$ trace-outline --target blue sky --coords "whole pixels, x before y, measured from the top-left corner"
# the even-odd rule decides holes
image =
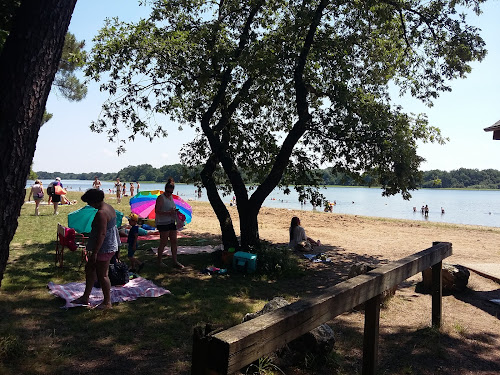
[[[422,166],[422,170],[439,169],[447,171],[460,168],[500,169],[500,141],[493,141],[491,132],[486,133],[482,130],[500,120],[500,40],[498,36],[498,20],[500,16],[500,1],[492,0],[483,7],[483,14],[470,20],[473,25],[480,27],[489,52],[483,62],[474,64],[472,73],[466,79],[452,82],[452,92],[444,93],[435,102],[433,108],[428,108],[413,98],[393,98],[408,112],[418,113],[426,112],[431,124],[440,128],[444,136],[451,139],[446,145],[428,144],[419,146],[418,153],[427,160]],[[87,172],[116,172],[127,166],[147,163],[157,167],[180,162],[178,154],[182,145],[193,138],[194,131],[189,128],[179,131],[176,124],[168,124],[169,136],[151,142],[139,136],[135,141],[126,145],[127,153],[117,156],[116,144],[108,142],[106,135],[93,133],[89,129],[90,122],[98,118],[106,94],[100,93],[98,84],[90,83],[87,98],[80,102],[70,103],[52,91],[46,107],[54,116],[40,131],[33,163],[34,171]],[[93,37],[103,25],[105,18],[118,16],[123,21],[133,21],[148,15],[147,8],[139,6],[137,0],[79,0],[76,6],[69,29],[78,39],[86,41],[86,48],[90,49]]]

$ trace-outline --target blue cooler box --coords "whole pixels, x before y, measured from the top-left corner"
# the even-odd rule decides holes
[[[245,252],[235,252],[233,258],[233,268],[238,271],[252,273],[256,271],[256,265],[257,255]]]

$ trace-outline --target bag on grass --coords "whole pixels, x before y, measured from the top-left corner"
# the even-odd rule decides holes
[[[109,265],[109,271],[108,273],[111,284],[113,286],[126,284],[129,280],[129,273],[128,266],[124,263],[117,259],[115,263]]]
[[[296,248],[297,251],[305,252],[309,252],[312,251],[312,247],[310,242],[308,241],[299,241],[301,242],[297,243]]]

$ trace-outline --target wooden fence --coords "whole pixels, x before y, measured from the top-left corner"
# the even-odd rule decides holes
[[[193,338],[192,375],[223,374],[231,374],[258,359],[284,346],[291,341],[313,329],[360,304],[365,302],[365,316],[362,375],[376,374],[378,346],[380,308],[380,298],[382,293],[410,277],[432,266],[432,324],[437,327],[441,327],[442,303],[442,281],[441,276],[442,260],[452,254],[452,244],[445,242],[434,242],[432,247],[407,257],[375,269],[366,274],[360,275],[326,289],[322,295],[313,298],[303,299],[291,304],[220,332],[214,332],[205,335],[195,334]]]

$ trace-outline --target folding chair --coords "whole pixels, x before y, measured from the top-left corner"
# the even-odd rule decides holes
[[[58,223],[57,227],[56,250],[56,255],[55,262],[56,266],[62,268],[64,259],[64,248],[66,247],[73,252],[77,250],[81,250],[81,261],[79,267],[79,269],[87,258],[87,254],[85,242],[86,238],[83,234],[77,233],[73,228],[69,228],[62,225]]]

